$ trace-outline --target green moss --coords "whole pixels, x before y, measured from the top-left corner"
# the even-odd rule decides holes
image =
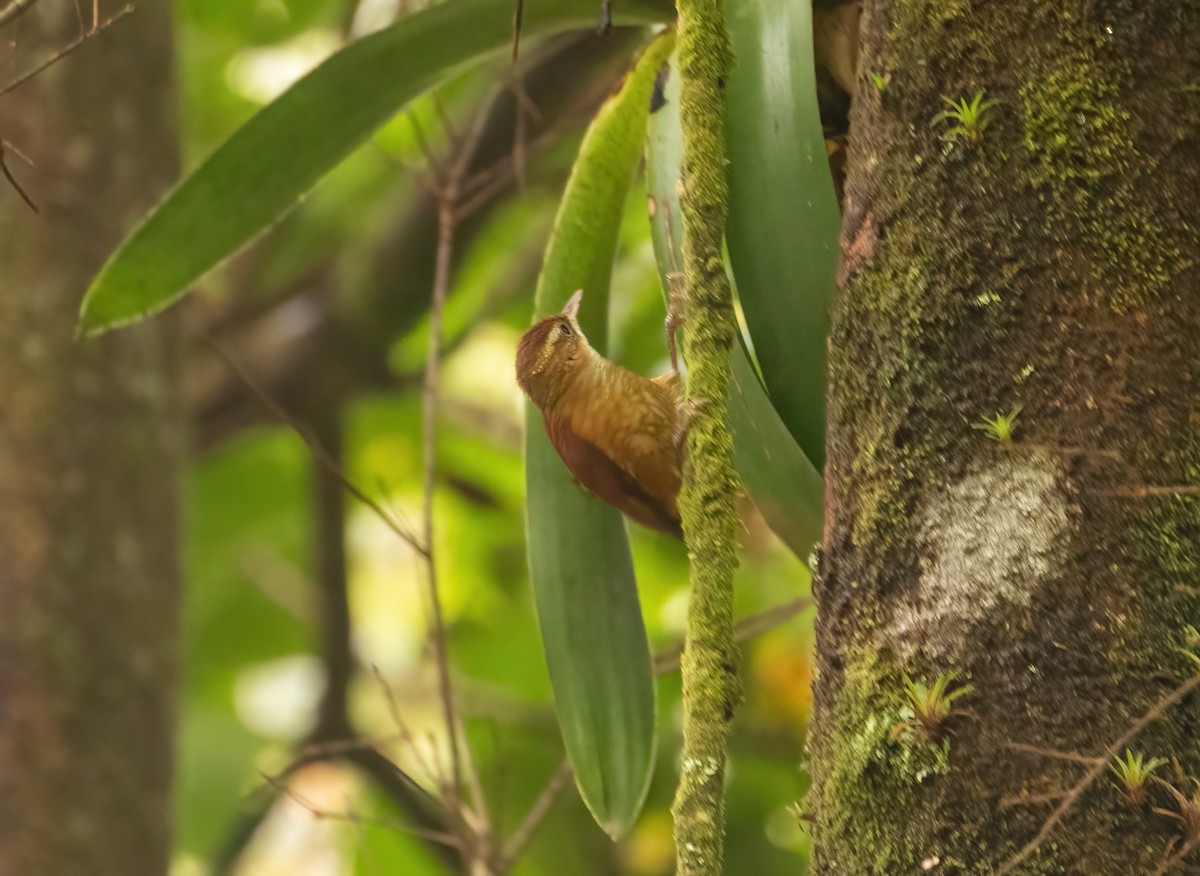
[[[906,469],[898,466],[894,460],[884,459],[876,461],[864,455],[853,460],[852,475],[856,482],[862,484],[862,489],[857,493],[858,511],[854,519],[853,537],[857,543],[867,543],[879,533],[895,532],[905,519],[903,499],[905,486],[907,482]],[[878,451],[883,434],[882,427],[876,424],[875,438],[867,440],[869,449]]]
[[[886,100],[855,105],[856,150],[848,182],[842,291],[834,311],[830,358],[832,523],[824,557],[823,637],[836,653],[822,658],[813,746],[818,869],[840,876],[920,872],[921,862],[937,854],[940,873],[990,873],[1036,834],[1047,812],[1037,807],[998,807],[990,792],[1019,791],[1008,755],[997,761],[997,738],[1054,739],[1088,752],[1103,744],[1162,694],[1154,680],[1181,675],[1183,625],[1200,621],[1200,500],[1086,498],[1087,521],[1067,507],[1070,546],[1089,543],[1074,527],[1096,524],[1114,537],[1052,566],[1065,570],[1062,588],[1037,598],[1038,616],[1070,636],[1053,663],[1078,670],[1078,700],[1060,699],[1047,674],[1025,679],[1021,689],[1000,691],[999,653],[970,668],[994,694],[973,705],[982,719],[959,728],[945,774],[929,749],[889,737],[900,707],[897,658],[869,656],[875,647],[904,645],[890,635],[895,607],[913,599],[936,547],[916,531],[935,497],[950,491],[982,456],[1000,452],[968,428],[978,414],[1027,404],[1031,443],[1067,436],[1114,446],[1148,483],[1199,483],[1200,459],[1163,460],[1170,451],[1139,433],[1105,422],[1102,441],[1092,415],[1065,411],[1062,399],[1091,386],[1104,404],[1107,372],[1074,373],[1075,356],[1061,355],[1063,327],[1107,324],[1095,303],[1140,308],[1151,325],[1167,307],[1191,314],[1164,286],[1179,283],[1190,230],[1162,203],[1156,179],[1190,147],[1181,131],[1193,111],[1182,97],[1163,115],[1158,80],[1145,78],[1153,43],[1136,55],[1127,48],[1144,27],[1150,41],[1161,37],[1140,5],[1122,1],[1119,42],[1106,39],[1096,4],[1020,4],[1020,9],[972,4],[898,0],[886,15],[864,17],[863,54],[873,69],[894,71]],[[1097,789],[1019,872],[1055,874],[1129,851],[1132,872],[1151,872],[1168,837],[1155,820]],[[928,125],[943,94],[969,94],[980,88],[1004,100],[981,148],[945,151]],[[1200,703],[1145,733],[1147,752],[1180,754],[1189,771],[1200,776],[1195,739],[1168,734],[1194,732]],[[1105,493],[1124,472],[1055,458],[1085,489]],[[1027,614],[982,622],[979,640],[1038,641],[1020,627]],[[1093,707],[1115,688],[1122,692],[1109,714]],[[1016,764],[1054,780],[1057,765]],[[921,641],[919,659],[928,661],[933,633]],[[1007,680],[1025,671],[1012,654]],[[1079,618],[1112,619],[1103,629]],[[1003,715],[1011,695],[1022,707]],[[1132,852],[1118,838],[1137,837]]]
[[[736,331],[732,292],[722,258],[728,191],[724,137],[724,92],[732,61],[721,5],[710,0],[679,0],[678,62],[681,78],[680,106],[683,155],[681,200],[684,266],[689,316],[683,342],[688,398],[707,400],[692,419],[687,441],[689,465],[679,502],[691,566],[692,591],[687,623],[687,644],[681,663],[684,708],[680,779],[672,808],[678,872],[683,876],[712,876],[723,871],[725,758],[731,718],[740,696],[733,638],[733,572],[736,566],[737,480],[733,465],[733,442],[728,421],[727,391],[731,372],[731,350]]]
[[[1043,76],[1023,85],[1020,92],[1025,112],[1024,144],[1032,160],[1031,181],[1038,186],[1062,183],[1089,183],[1127,171],[1135,152],[1124,130],[1130,117],[1118,104],[1119,89],[1116,83],[1094,78],[1094,70],[1085,57],[1063,58]],[[1079,197],[1088,194],[1085,187],[1069,194]]]
[[[1129,530],[1141,572],[1136,592],[1143,609],[1134,615],[1136,622],[1127,632],[1127,640],[1116,652],[1126,678],[1141,679],[1154,675],[1182,679],[1196,672],[1195,663],[1185,655],[1195,648],[1189,627],[1200,626],[1200,496],[1161,497],[1148,498]],[[1143,748],[1175,757],[1188,775],[1200,775],[1200,752],[1193,730],[1200,718],[1200,703],[1193,697],[1176,708],[1191,714],[1176,716],[1176,720],[1158,722],[1147,731],[1141,742]],[[1130,706],[1134,711],[1149,707],[1150,700]]]
[[[901,672],[881,658],[874,646],[868,645],[848,654],[843,682],[834,711],[836,723],[830,738],[838,742],[826,755],[825,778],[814,802],[820,831],[857,840],[839,843],[839,848],[856,856],[853,860],[839,860],[840,872],[862,874],[911,872],[932,851],[924,846],[932,835],[931,826],[922,822],[915,804],[921,787],[950,772],[950,743],[927,744],[914,734],[897,735],[893,730],[904,720]],[[913,818],[895,818],[899,811],[913,812]]]
[[[905,242],[893,240],[880,246],[877,264],[857,278],[856,302],[866,311],[861,318],[848,321],[845,328],[852,331],[864,321],[889,328],[885,348],[880,346],[870,352],[877,369],[864,374],[860,356],[849,343],[833,346],[840,380],[888,386],[913,386],[922,380],[921,357],[915,352],[925,335],[923,302],[928,300],[934,275],[926,267],[927,261]],[[855,541],[861,543],[898,534],[907,520],[906,488],[924,457],[920,446],[909,445],[903,453],[897,450],[895,435],[905,429],[919,439],[922,427],[904,422],[895,408],[859,411],[853,417],[856,443],[862,448],[853,458],[851,473],[857,505],[853,529]],[[866,385],[845,397],[868,401],[875,395]]]
[[[922,32],[930,28],[941,27],[954,19],[961,17],[969,11],[971,5],[969,0],[898,0],[893,5],[892,13],[894,25],[893,34]]]
[[[1172,499],[1156,499],[1148,512],[1141,528],[1145,560],[1161,575],[1164,582],[1195,587],[1200,580],[1200,499],[1193,497],[1179,497]]]
[[[1146,574],[1138,590],[1147,612],[1138,628],[1147,632],[1131,644],[1129,662],[1132,672],[1147,667],[1157,671],[1173,671],[1186,674],[1194,670],[1177,649],[1184,646],[1189,625],[1200,626],[1200,496],[1152,497],[1131,531]],[[1177,633],[1169,641],[1164,639],[1165,630]]]
[[[1066,238],[1080,230],[1095,256],[1090,261],[1094,276],[1110,290],[1112,304],[1123,307],[1139,304],[1167,284],[1180,267],[1180,252],[1154,214],[1139,206],[1133,195],[1138,175],[1144,171],[1144,162],[1134,146],[1130,130],[1131,118],[1121,103],[1122,81],[1128,74],[1113,78],[1113,65],[1100,65],[1090,48],[1056,57],[1043,73],[1020,86],[1023,121],[1022,141],[1029,164],[1029,181],[1040,197],[1051,227]],[[1124,283],[1112,283],[1113,278],[1138,278]]]

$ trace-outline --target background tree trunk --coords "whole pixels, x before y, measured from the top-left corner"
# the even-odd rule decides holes
[[[1012,750],[1017,742],[1095,758],[1157,700],[1197,670],[1181,653],[1200,618],[1200,254],[1200,2],[866,0],[860,69],[891,77],[884,90],[863,86],[852,115],[840,293],[833,318],[826,534],[819,567],[818,678],[811,745],[816,874],[990,873],[1035,836],[1058,800],[1037,804],[1020,796],[1058,793],[1077,783],[1088,766]],[[1179,833],[1174,821],[1124,801],[1106,777],[1095,783],[1018,873],[1152,874]],[[892,728],[903,719],[903,673],[928,681],[949,670],[967,675],[976,690],[956,704],[963,713],[945,747]],[[1200,698],[1192,694],[1139,737],[1133,749],[1177,760],[1184,776],[1200,776]],[[977,147],[960,139],[951,149],[930,124],[946,96],[969,99],[980,89],[1000,100]],[[971,424],[1023,404],[1015,444],[993,443]],[[1165,768],[1162,776],[1190,793],[1190,781]],[[1162,788],[1152,788],[1152,805],[1173,808]]]
[[[0,100],[0,134],[36,162],[36,171],[7,159],[42,212],[33,214],[7,185],[0,186],[0,520],[0,875],[161,874],[167,870],[179,596],[177,354],[175,319],[161,320],[96,342],[75,343],[75,320],[82,294],[105,255],[175,176],[176,160],[169,3],[150,3]],[[6,79],[73,40],[80,33],[75,3],[42,2],[3,32],[13,44]]]

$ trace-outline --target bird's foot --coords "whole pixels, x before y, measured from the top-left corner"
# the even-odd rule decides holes
[[[701,398],[691,398],[684,401],[680,407],[679,415],[677,419],[673,439],[676,450],[681,449],[686,439],[689,428],[695,415],[710,403],[709,399]]]

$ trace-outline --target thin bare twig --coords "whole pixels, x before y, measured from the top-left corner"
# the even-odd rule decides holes
[[[378,503],[349,480],[340,466],[318,442],[284,409],[260,387],[256,381],[213,339],[205,334],[197,331],[194,336],[199,340],[242,381],[263,406],[280,421],[291,428],[304,442],[315,459],[338,479],[347,491],[370,510],[390,529],[422,557],[428,556],[428,549],[418,541],[415,535],[407,530],[398,522]]]
[[[437,578],[437,566],[433,550],[434,540],[433,504],[436,475],[436,420],[440,378],[442,327],[444,304],[447,293],[455,227],[451,203],[447,201],[448,193],[444,188],[439,197],[437,244],[434,281],[429,316],[429,337],[425,376],[422,396],[424,469],[423,476],[423,541],[430,549],[426,556],[426,574],[427,596],[431,613],[431,639],[438,676],[439,690],[447,739],[450,751],[451,775],[448,785],[448,808],[452,814],[461,814],[459,796],[462,768],[457,736],[457,725],[450,679],[444,618]]]
[[[474,856],[490,856],[491,828],[477,768],[465,736],[459,746],[460,726],[456,713],[450,675],[446,631],[435,558],[434,496],[436,483],[437,414],[440,390],[440,370],[443,353],[443,314],[448,291],[458,217],[457,202],[486,124],[494,97],[477,110],[466,134],[458,136],[443,113],[443,124],[451,141],[451,158],[445,163],[433,155],[416,119],[411,119],[419,141],[436,179],[435,193],[438,201],[438,236],[436,249],[434,279],[429,312],[429,340],[422,394],[423,428],[423,542],[428,548],[425,558],[427,594],[431,615],[431,643],[437,669],[439,693],[450,756],[451,775],[445,783],[446,805],[452,816],[458,820],[466,840],[472,840]],[[474,805],[474,812],[464,805],[461,796],[464,770]]]
[[[399,827],[406,832],[429,837],[434,855],[449,867],[457,862],[457,852],[447,850],[458,848],[457,838],[440,829],[440,820],[431,812],[430,803],[437,803],[423,788],[366,740],[347,739],[310,743],[298,750],[292,761],[248,795],[224,842],[214,858],[212,871],[219,876],[231,876],[242,854],[270,813],[289,778],[306,766],[324,761],[341,760],[355,767],[375,784],[384,797],[388,798],[399,810],[421,824]]]
[[[460,222],[467,218],[494,198],[517,178],[518,161],[514,153],[510,153],[490,167],[475,174],[463,186],[464,197],[456,206],[456,220]],[[551,129],[524,147],[529,152],[538,152],[561,136],[561,131]]]
[[[0,8],[0,28],[27,12],[38,0],[11,0],[7,4]]]
[[[377,666],[372,666],[372,671],[377,682],[384,695],[389,712],[401,740],[408,747],[418,767],[423,770],[430,779],[437,782],[437,775],[435,771],[426,759],[407,725],[402,719],[397,702],[389,684]],[[439,791],[445,791],[439,786]]]
[[[449,847],[457,847],[457,838],[444,832],[431,830],[386,819],[365,818],[356,813],[327,811],[321,808],[291,788],[289,783],[266,774],[260,774],[265,783],[290,799],[318,819],[356,822],[382,827],[422,838]]]
[[[465,759],[471,763],[465,771],[468,787],[471,794],[472,805],[477,816],[475,827],[478,836],[487,843],[491,843],[491,819],[479,772],[473,760],[473,753],[466,735],[466,731],[460,717],[457,730],[462,742],[462,749]]]
[[[0,95],[4,95],[30,80],[71,53],[89,39],[107,29],[133,10],[133,6],[127,6],[103,22],[99,22],[98,7],[94,7],[93,27],[81,33],[79,37],[44,60],[18,76],[0,89]],[[41,212],[31,197],[18,182],[5,160],[6,151],[11,152],[33,167],[33,162],[13,144],[7,141],[0,141],[0,172],[27,206],[35,213]],[[0,27],[14,20],[33,6],[37,0],[12,0],[0,9]]]
[[[1158,701],[1120,736],[1110,744],[1085,775],[1066,795],[1060,804],[1046,820],[1036,836],[997,870],[997,876],[1010,873],[1036,851],[1053,830],[1097,779],[1103,774],[1112,760],[1152,723],[1181,701],[1193,691],[1200,687],[1200,673],[1197,673]]]
[[[458,130],[450,118],[444,104],[437,93],[434,91],[431,95],[431,101],[435,115],[436,115],[445,135],[450,143],[455,143],[460,142]]]
[[[36,213],[40,212],[39,208],[18,182],[5,161],[7,152],[11,152],[33,167],[33,161],[26,156],[11,142],[4,140],[0,140],[0,171],[8,182],[30,209]]]
[[[1038,794],[1010,795],[1001,798],[1000,805],[1005,808],[1010,808],[1018,806],[1033,806],[1056,802],[1061,800],[1067,795],[1068,791],[1057,791]]]
[[[399,810],[420,824],[425,829],[452,836],[449,826],[443,829],[444,821],[442,812],[430,809],[425,802],[436,803],[425,789],[413,784],[413,779],[386,756],[373,747],[349,752],[342,758],[357,768],[373,782],[380,793],[393,802]],[[438,842],[431,849],[444,864],[450,867],[456,866],[462,858],[461,841],[456,837],[450,847]],[[419,798],[412,794],[414,790],[419,791]]]
[[[539,125],[544,124],[544,115],[524,89],[524,75],[514,75],[514,80],[509,87],[514,96],[515,102],[533,122]]]
[[[283,768],[271,776],[275,783],[283,782],[299,771],[314,764],[339,759],[358,766],[369,774],[375,773],[380,760],[385,763],[388,778],[399,781],[406,789],[406,798],[402,803],[406,807],[415,802],[425,804],[437,802],[427,790],[410,775],[393,762],[382,755],[379,750],[365,740],[347,739],[324,742],[308,743],[296,752],[292,760]],[[277,787],[272,783],[267,783],[266,787]]]
[[[411,110],[406,114],[412,127],[414,135],[420,150],[425,158],[429,168],[436,174],[440,176],[440,160],[425,136],[423,127],[415,113]]]
[[[516,4],[514,12],[513,37],[511,56],[511,63],[515,65],[518,59],[520,38],[523,20],[524,0],[516,0]]]
[[[523,86],[519,77],[514,84],[514,94],[518,95],[514,127],[514,138],[511,152],[513,160],[514,174],[517,185],[518,191],[524,192],[526,188],[527,150],[527,124],[526,117],[520,97],[523,92]]]
[[[500,863],[500,871],[503,872],[510,868],[541,825],[566,786],[572,774],[572,770],[568,759],[564,758],[520,824],[510,837],[504,847]]]
[[[1108,763],[1102,758],[1092,757],[1071,752],[1065,752],[1024,743],[1015,743],[1011,742],[1005,744],[1006,749],[1052,759],[1065,760],[1092,766]]]
[[[456,156],[449,170],[444,194],[452,207],[457,202],[463,187],[468,181],[468,171],[472,160],[475,156],[490,115],[490,109],[495,103],[502,89],[496,89],[475,113],[465,136],[456,142]]]
[[[1164,876],[1178,864],[1180,863],[1200,847],[1200,842],[1194,841],[1189,841],[1184,844],[1175,852],[1167,857],[1157,869],[1153,872],[1152,876]]]
[[[36,76],[49,67],[58,62],[92,38],[103,32],[126,16],[134,11],[134,6],[128,5],[102,22],[94,23],[92,27],[66,46],[57,51],[43,61],[18,76],[0,89],[0,95],[4,95],[25,83]]]
[[[745,617],[736,623],[734,629],[734,640],[739,643],[745,641],[782,624],[814,605],[811,597],[801,597],[788,602]],[[684,645],[681,641],[654,655],[653,662],[655,674],[661,676],[678,670]]]

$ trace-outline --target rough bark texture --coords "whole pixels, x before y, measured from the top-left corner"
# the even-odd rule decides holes
[[[160,321],[96,342],[74,342],[77,308],[88,281],[118,238],[158,197],[176,172],[169,4],[152,2],[0,101],[0,134],[37,163],[36,171],[8,159],[42,212],[34,215],[7,186],[0,186],[0,544],[0,872],[3,876],[101,874],[160,876],[167,870],[178,604],[176,354],[178,342],[172,321]],[[42,2],[2,35],[16,44],[10,75],[79,35],[75,4]]]
[[[1200,120],[1200,4],[1192,0],[1008,0],[867,0],[863,22],[861,70],[891,77],[885,89],[861,88],[853,114],[840,289],[832,327],[827,529],[819,566],[818,678],[812,741],[815,874],[990,873],[1034,837],[1055,803],[1014,802],[1023,795],[1054,794],[1075,784],[1086,765],[1012,751],[1012,742],[1096,757],[1159,698],[1196,670],[1181,652],[1200,618]],[[1174,821],[1124,801],[1109,778],[1098,780],[1017,873],[1155,873],[1179,833]],[[976,690],[955,705],[962,716],[943,745],[892,728],[903,720],[903,673],[928,681],[950,670],[967,675]],[[1177,760],[1184,776],[1200,776],[1200,699],[1193,694],[1144,732],[1133,748]],[[970,98],[980,88],[999,100],[980,144],[946,146],[930,123],[946,96]],[[971,424],[1023,404],[1014,444],[991,442]],[[1150,789],[1152,805],[1173,808],[1160,787]],[[1190,780],[1169,769],[1161,775],[1190,792]],[[1171,872],[1199,872],[1198,852]]]
[[[691,419],[687,440],[688,465],[679,503],[691,567],[691,594],[681,666],[684,711],[680,777],[672,809],[678,873],[682,876],[707,876],[722,873],[724,844],[726,751],[733,713],[741,697],[733,632],[733,574],[736,567],[737,510],[734,503],[739,483],[733,465],[733,439],[729,426],[727,393],[731,372],[731,350],[736,331],[731,288],[722,257],[728,195],[724,133],[725,85],[732,62],[721,0],[679,0],[678,62],[681,78],[680,112],[683,149],[680,196],[687,309],[683,349],[687,369],[687,398],[703,400]]]

